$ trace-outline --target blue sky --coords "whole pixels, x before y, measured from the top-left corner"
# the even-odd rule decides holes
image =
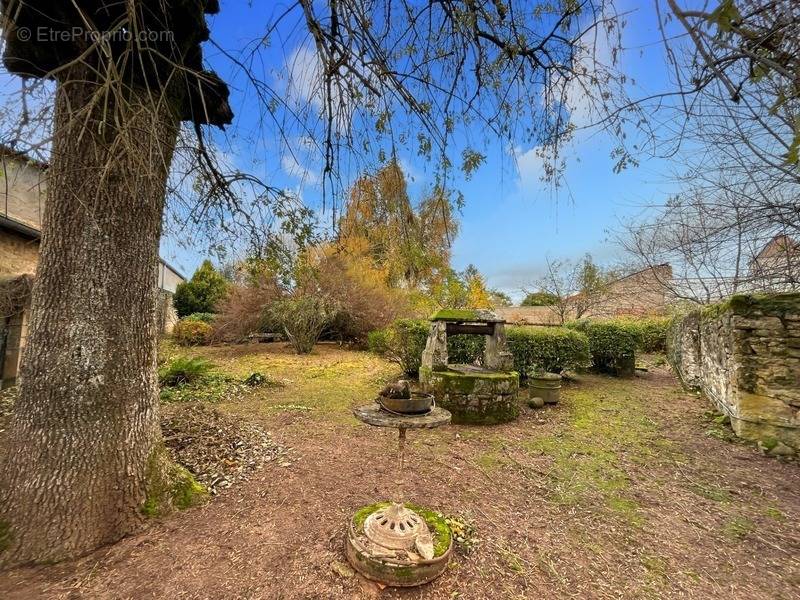
[[[565,184],[559,191],[540,181],[540,165],[530,147],[517,148],[516,165],[507,147],[497,142],[482,148],[488,159],[469,181],[458,177],[454,183],[467,200],[461,216],[461,231],[453,246],[453,265],[460,269],[473,262],[487,278],[489,284],[519,298],[521,288],[531,286],[540,273],[547,257],[573,259],[589,251],[599,263],[616,264],[622,257],[609,238],[609,232],[617,228],[620,221],[641,214],[644,206],[659,204],[675,189],[669,178],[671,166],[666,160],[643,158],[639,166],[614,174],[611,141],[604,133],[581,133],[570,149]],[[636,97],[669,89],[668,71],[652,1],[638,2],[631,0],[617,4],[618,10],[628,12],[620,64],[623,71],[637,83],[629,92]],[[321,196],[313,164],[294,160],[273,140],[242,139],[232,141],[230,160],[245,168],[259,167],[276,185],[296,190],[308,204],[319,209]],[[223,48],[237,48],[256,37],[274,11],[280,10],[281,5],[222,1],[222,12],[211,20],[212,38]],[[301,44],[292,21],[273,39],[267,53],[267,72],[276,73],[276,88],[286,84],[278,80],[290,61],[297,59]],[[166,237],[162,244],[162,255],[189,276],[206,255],[202,244],[183,248],[175,238]],[[400,151],[400,157],[409,174],[412,198],[419,197],[432,182],[431,165]],[[238,80],[231,81],[238,130],[245,130],[254,116],[247,111],[247,98],[240,98]],[[226,77],[227,62],[212,48],[206,48],[207,60]]]

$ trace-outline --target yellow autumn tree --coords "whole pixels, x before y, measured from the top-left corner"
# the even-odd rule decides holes
[[[375,267],[385,271],[387,283],[390,287],[417,290],[428,286],[440,273],[449,268],[450,244],[458,229],[449,197],[441,188],[436,188],[414,208],[408,194],[407,184],[401,167],[396,159],[392,159],[375,173],[361,176],[352,187],[345,212],[339,224],[338,246],[342,251],[351,255],[363,254],[371,258]]]

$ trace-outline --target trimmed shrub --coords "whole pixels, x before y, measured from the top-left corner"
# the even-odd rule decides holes
[[[589,322],[581,322],[580,329],[584,331],[588,337],[593,366],[600,372],[623,376],[632,376],[634,372],[636,350],[641,346],[641,335],[637,326],[628,321],[619,321]]]
[[[187,321],[197,321],[209,324],[212,324],[216,315],[213,313],[207,313],[199,312],[197,313],[193,313],[183,318],[182,320]]]
[[[388,328],[378,329],[371,331],[367,334],[367,346],[369,351],[380,355],[384,355],[389,351],[390,329]]]
[[[590,359],[589,348],[589,342],[585,334],[560,327],[510,327],[507,336],[509,349],[514,357],[515,368],[523,378],[535,371],[559,373],[567,369],[576,369],[587,365]]]
[[[476,362],[481,363],[484,351],[486,341],[485,336],[460,334],[448,336],[448,359],[450,363],[457,364],[472,364]]]
[[[178,357],[162,367],[159,371],[159,383],[163,386],[173,387],[186,384],[193,383],[206,377],[214,365],[210,361],[200,358]]]
[[[188,320],[184,319],[175,324],[172,331],[172,336],[176,343],[189,346],[205,345],[209,343],[213,331],[211,325],[202,321],[196,320]]]
[[[662,352],[666,352],[666,346],[667,334],[671,321],[669,317],[653,317],[631,322],[634,327],[638,329],[640,337],[639,345],[638,349],[642,352],[649,353]]]

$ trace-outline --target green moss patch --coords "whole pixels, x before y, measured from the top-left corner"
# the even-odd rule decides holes
[[[481,317],[478,311],[467,309],[442,309],[435,313],[429,320],[434,321],[480,321]]]
[[[423,518],[432,534],[434,545],[434,556],[438,557],[443,555],[451,545],[452,537],[451,531],[444,516],[439,513],[413,503],[406,502],[404,506],[413,511]],[[364,523],[370,515],[380,509],[390,506],[392,502],[384,501],[365,506],[357,510],[354,514],[352,521],[357,533],[363,532]]]
[[[627,467],[629,462],[646,465],[672,454],[671,444],[660,435],[656,424],[646,416],[644,407],[638,399],[631,396],[622,382],[589,390],[572,390],[565,395],[563,402],[569,412],[567,425],[549,436],[532,439],[522,444],[527,452],[548,455],[552,460],[548,476],[552,502],[569,506],[592,506],[607,512],[628,525],[638,527],[644,525],[645,519],[631,490],[631,482]]]
[[[182,510],[199,505],[207,501],[209,497],[209,492],[202,484],[198,483],[192,474],[186,469],[175,463],[169,458],[162,444],[154,449],[148,462],[146,474],[147,496],[140,509],[143,515],[150,517],[158,517],[163,516],[174,510]]]
[[[784,293],[780,294],[740,294],[732,296],[725,301],[705,307],[700,313],[703,320],[712,320],[729,311],[740,316],[748,316],[758,313],[766,315],[776,315],[795,314],[800,312],[800,293]]]

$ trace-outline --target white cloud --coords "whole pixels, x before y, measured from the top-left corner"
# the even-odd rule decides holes
[[[281,158],[281,165],[285,173],[290,176],[299,179],[302,184],[319,185],[321,182],[321,175],[316,171],[311,168],[301,164],[295,154],[284,152]]]
[[[414,183],[424,183],[425,179],[425,174],[418,169],[413,163],[404,158],[399,158],[398,162],[401,169],[408,180]]]
[[[291,54],[286,62],[287,84],[287,91],[290,99],[299,104],[312,103],[317,110],[321,110],[323,105],[322,70],[318,54],[312,46],[305,44],[297,47]]]
[[[524,151],[521,146],[515,146],[512,151],[518,175],[518,183],[521,190],[531,190],[542,186],[542,178],[544,175],[544,160],[542,156],[542,149],[538,146]]]

